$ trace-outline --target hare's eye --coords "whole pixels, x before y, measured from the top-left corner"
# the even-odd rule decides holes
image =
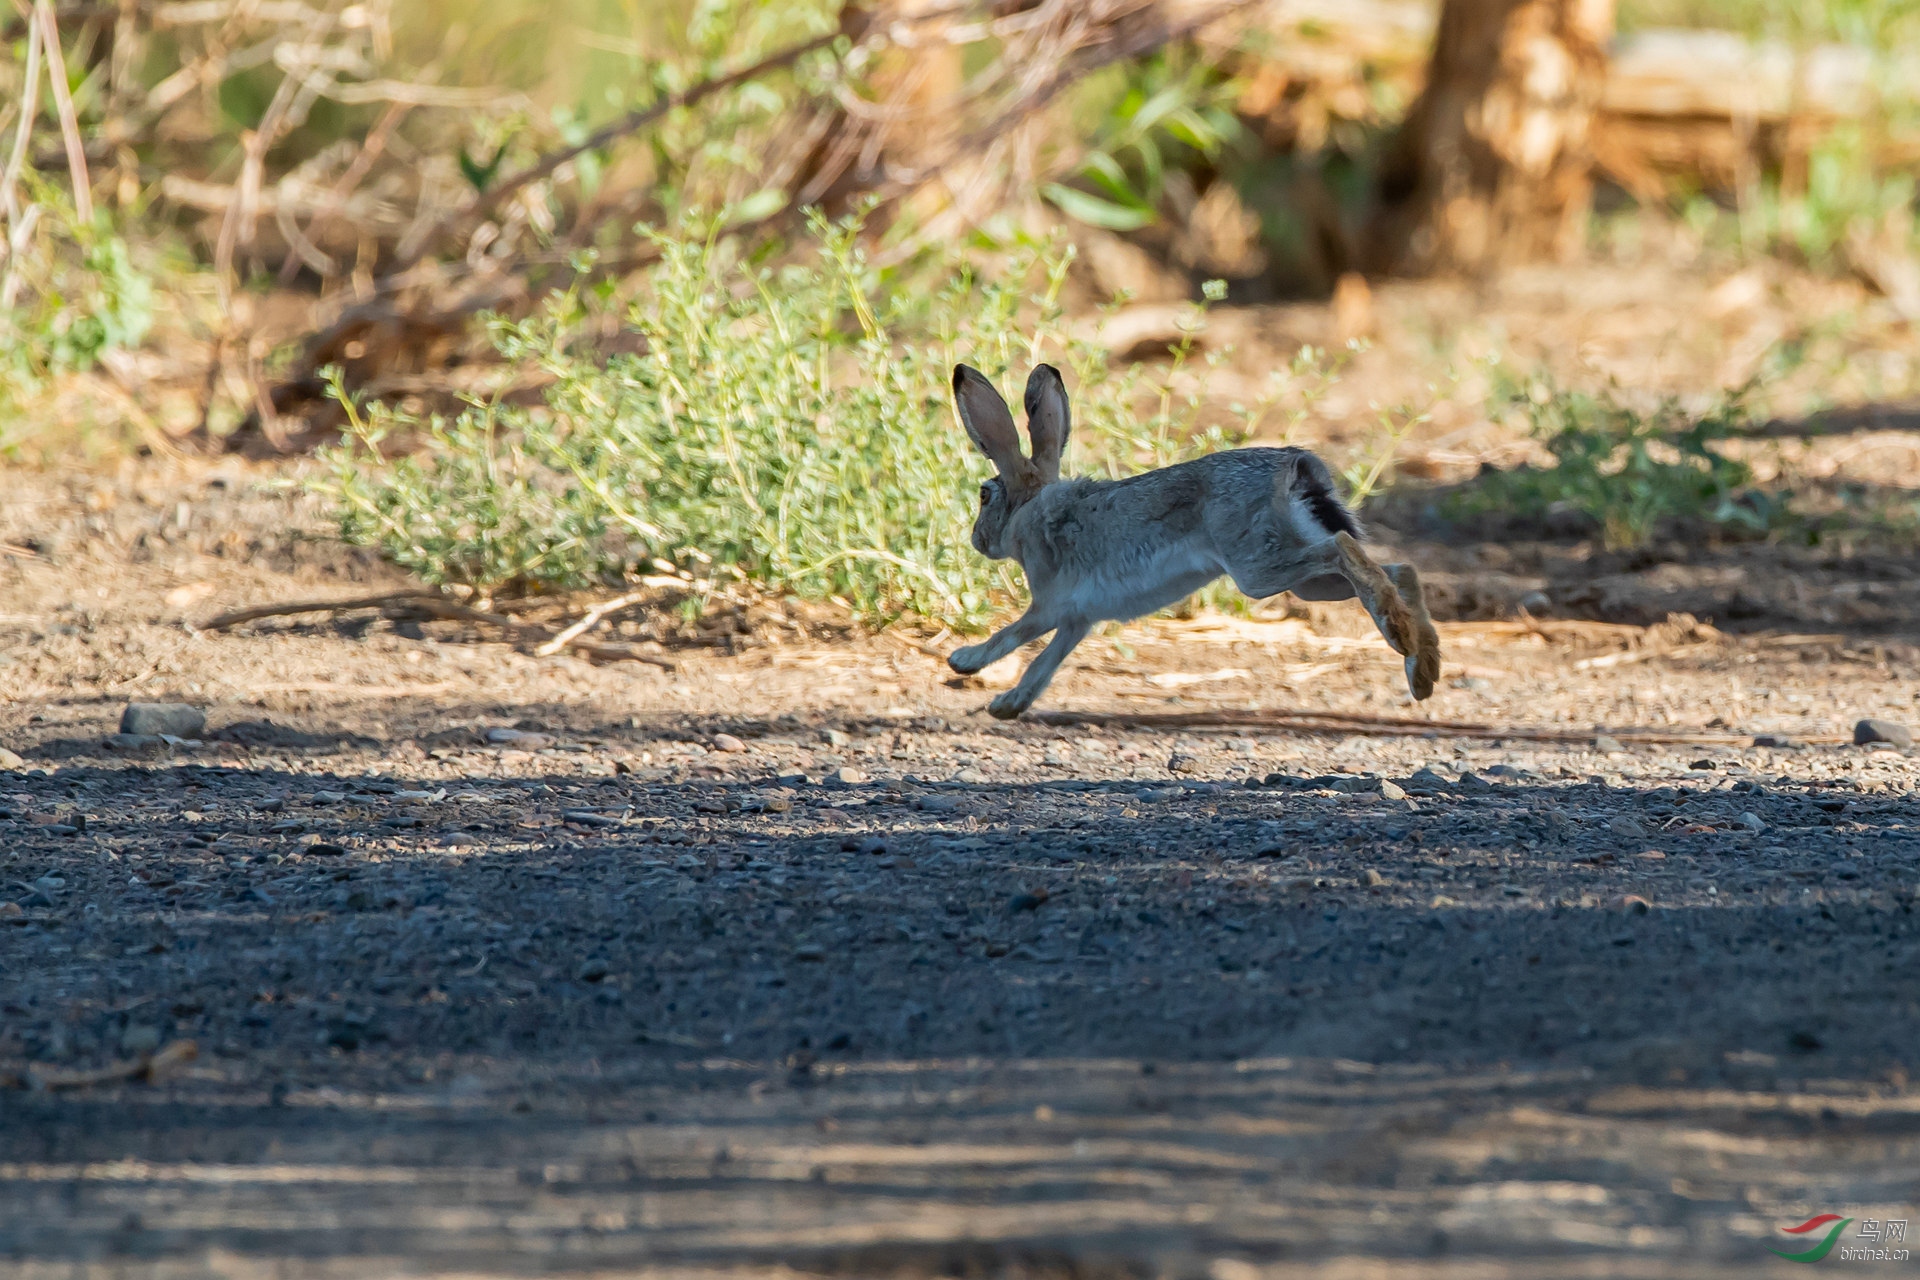
[[[990,481],[983,483],[980,490],[980,503],[982,507],[988,505],[992,498],[994,491],[994,482]]]

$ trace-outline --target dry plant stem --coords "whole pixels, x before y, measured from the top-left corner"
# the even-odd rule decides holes
[[[17,290],[19,261],[32,220],[19,204],[17,183],[30,138],[39,95],[40,53],[37,15],[27,12],[28,33],[23,93],[13,147],[4,171],[0,176],[0,193],[7,219],[7,238],[4,247],[7,268],[0,280],[0,309],[12,308]]]
[[[76,215],[81,224],[91,224],[93,217],[91,181],[75,109],[68,84],[55,15],[51,0],[38,0],[36,9],[39,32],[46,55],[50,82],[65,146],[72,182]]]

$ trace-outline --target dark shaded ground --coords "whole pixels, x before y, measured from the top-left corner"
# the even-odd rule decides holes
[[[784,1265],[847,1273],[1315,1271],[1326,1258],[1371,1258],[1411,1275],[1750,1275],[1764,1238],[1811,1203],[1898,1217],[1920,1189],[1920,1131],[1907,1078],[1920,1021],[1920,927],[1913,915],[1920,836],[1904,784],[1756,774],[1733,758],[1631,781],[1396,771],[1410,798],[1386,800],[1360,775],[1197,780],[1220,765],[1205,748],[1187,776],[1144,781],[787,783],[580,776],[553,747],[552,773],[447,781],[453,759],[417,774],[75,766],[12,779],[5,876],[28,905],[0,933],[7,1051],[47,1072],[190,1036],[202,1056],[163,1084],[0,1096],[0,1254],[12,1274],[264,1274],[523,1273],[627,1267]],[[903,723],[889,732],[927,758],[982,747],[975,731]],[[31,819],[69,801],[91,817],[83,834],[49,835]]]

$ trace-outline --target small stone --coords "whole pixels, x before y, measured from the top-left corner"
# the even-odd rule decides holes
[[[610,968],[606,960],[597,957],[585,960],[576,971],[577,980],[590,983],[600,982],[610,974]]]
[[[986,783],[989,779],[984,772],[974,767],[966,767],[958,771],[954,776],[954,780],[963,784],[978,785]]]
[[[1408,794],[1406,790],[1391,780],[1382,779],[1379,784],[1379,793],[1386,799],[1390,801],[1406,800]]]
[[[1834,876],[1843,880],[1857,879],[1861,873],[1858,864],[1851,861],[1842,860],[1834,863],[1830,869]]]
[[[1913,736],[1911,730],[1903,724],[1889,720],[1868,718],[1860,720],[1855,726],[1853,740],[1856,745],[1866,745],[1874,743],[1885,743],[1904,750],[1913,747]]]
[[[1752,744],[1757,747],[1780,748],[1791,748],[1797,745],[1792,738],[1783,734],[1755,734]]]
[[[14,771],[25,767],[25,760],[15,752],[5,748],[0,748],[0,770]]]
[[[918,810],[922,812],[948,814],[958,812],[961,804],[953,797],[929,795],[919,797],[915,803]]]
[[[1648,830],[1640,820],[1630,815],[1621,815],[1608,822],[1608,829],[1612,834],[1627,839],[1644,839],[1649,835]]]
[[[1611,900],[1610,905],[1614,910],[1636,915],[1647,915],[1651,909],[1651,903],[1643,897],[1636,895],[1620,895]]]
[[[312,804],[322,806],[343,803],[346,799],[346,792],[337,790],[316,790],[311,797]]]
[[[1766,830],[1766,823],[1754,813],[1749,811],[1740,813],[1738,819],[1739,823],[1749,831],[1756,834]]]
[[[801,962],[814,963],[824,962],[826,958],[826,949],[818,944],[804,944],[795,948],[794,959]]]
[[[738,753],[747,751],[747,745],[740,739],[730,734],[724,733],[716,733],[712,739],[712,746],[713,750],[724,753]]]
[[[1594,737],[1592,746],[1595,751],[1605,754],[1623,753],[1626,749],[1619,739],[1611,735],[1601,734]]]
[[[102,744],[109,750],[128,753],[157,753],[164,750],[168,746],[166,737],[155,734],[138,734],[119,732],[105,736]]]
[[[119,733],[131,735],[170,735],[185,739],[197,738],[204,732],[206,721],[204,713],[199,709],[186,704],[170,703],[136,703],[126,706],[120,721]]]
[[[851,736],[844,732],[836,729],[822,730],[821,739],[827,745],[837,748],[845,748],[851,744]]]
[[[1454,784],[1451,779],[1429,767],[1423,767],[1410,776],[1406,781],[1405,787],[1424,792],[1443,791],[1453,788]]]
[[[1175,753],[1168,760],[1167,767],[1168,771],[1177,774],[1185,774],[1195,772],[1198,766],[1197,760],[1191,755],[1179,753]]]
[[[767,797],[762,804],[763,811],[770,813],[787,813],[793,808],[791,797],[776,795]]]
[[[337,857],[345,855],[347,850],[337,843],[318,841],[303,846],[300,851],[305,855],[323,857]]]
[[[843,786],[855,786],[864,784],[869,781],[869,777],[863,770],[850,766],[842,766],[828,775],[828,781]]]
[[[26,910],[15,902],[0,902],[0,921],[7,921],[16,920],[24,916]]]
[[[1369,868],[1362,873],[1361,882],[1364,886],[1371,887],[1381,886],[1385,883],[1385,879],[1379,871]]]
[[[1544,592],[1536,590],[1523,595],[1517,602],[1518,608],[1530,614],[1538,616],[1550,610],[1552,606],[1551,598]]]
[[[145,1024],[130,1024],[123,1031],[120,1037],[120,1048],[123,1053],[134,1056],[150,1053],[158,1049],[161,1042],[161,1033],[158,1027]]]
[[[1435,908],[1450,907],[1458,905],[1457,900],[1445,894],[1440,894],[1433,897],[1430,902],[1430,907]]]
[[[1049,895],[1046,889],[1042,887],[1031,892],[1024,892],[1013,896],[1008,902],[1008,913],[1014,913],[1035,910],[1049,900]]]

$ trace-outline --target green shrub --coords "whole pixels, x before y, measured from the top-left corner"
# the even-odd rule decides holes
[[[1496,392],[1496,410],[1523,415],[1530,432],[1554,458],[1551,467],[1524,466],[1488,474],[1455,498],[1456,507],[1467,513],[1494,511],[1521,516],[1542,516],[1571,510],[1594,521],[1610,549],[1643,547],[1667,521],[1691,520],[1755,532],[1766,531],[1784,513],[1773,500],[1751,488],[1751,469],[1714,448],[1718,442],[1747,434],[1752,426],[1753,383],[1725,394],[1705,413],[1695,417],[1670,398],[1646,413],[1627,405],[1610,391],[1595,393],[1564,389],[1544,376],[1523,382],[1506,381]]]
[[[320,487],[334,497],[342,534],[434,583],[464,584],[482,593],[589,585],[659,560],[712,573],[731,572],[804,597],[839,600],[870,622],[912,613],[970,629],[1004,603],[1018,579],[1009,565],[987,562],[968,544],[978,480],[988,471],[954,420],[948,383],[954,361],[971,362],[993,377],[1016,407],[1028,367],[1044,358],[1066,367],[1076,409],[1069,468],[1078,474],[1122,475],[1212,450],[1240,437],[1289,392],[1315,392],[1313,352],[1275,377],[1262,403],[1237,407],[1228,422],[1203,422],[1203,402],[1188,388],[1189,338],[1166,364],[1114,373],[1098,350],[1068,338],[1057,301],[1070,255],[1049,244],[1018,247],[993,280],[955,262],[934,277],[893,278],[873,267],[859,250],[855,224],[816,222],[814,252],[777,269],[732,261],[725,242],[695,233],[653,236],[660,256],[628,317],[642,350],[601,362],[579,344],[593,299],[569,294],[529,321],[494,327],[502,355],[552,377],[543,406],[476,405],[451,422],[412,423],[379,406],[353,413],[348,441],[327,453]],[[388,461],[381,446],[395,431],[424,432],[430,448]]]

